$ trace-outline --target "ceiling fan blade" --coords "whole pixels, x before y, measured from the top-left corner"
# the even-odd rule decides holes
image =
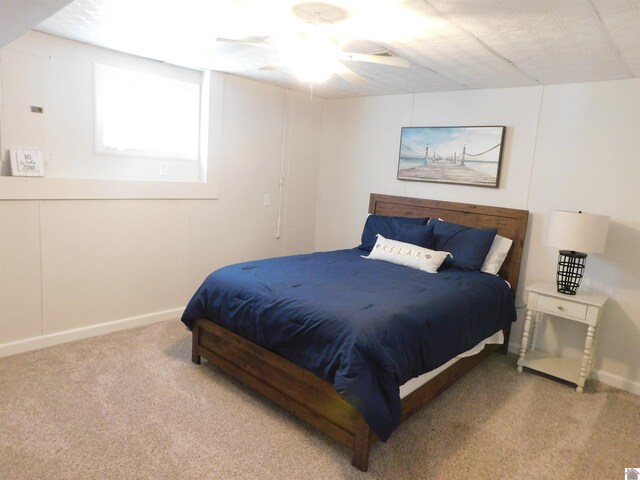
[[[338,59],[349,61],[355,61],[373,63],[393,66],[405,68],[411,67],[409,61],[403,58],[386,54],[363,54],[351,52],[341,52]]]
[[[259,70],[272,71],[278,70],[282,68],[284,66],[281,64],[267,64],[269,65],[265,65],[259,68]]]
[[[349,83],[358,86],[367,83],[366,79],[341,63],[338,63],[334,71],[335,73]]]
[[[229,44],[233,45],[250,46],[254,46],[266,48],[272,48],[273,46],[267,43],[266,44],[266,39],[253,39],[255,38],[239,39],[216,38],[216,42]]]

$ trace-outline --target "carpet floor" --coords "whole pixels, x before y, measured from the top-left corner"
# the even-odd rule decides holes
[[[625,467],[640,467],[640,397],[591,381],[581,396],[570,385],[530,372],[516,373],[514,357],[495,354],[400,427],[385,444],[377,443],[372,450],[369,472],[362,473],[350,466],[350,452],[206,363],[199,367],[190,362],[190,333],[177,321],[169,321],[0,359],[0,479],[365,479],[496,479],[519,478],[554,479],[623,479]]]

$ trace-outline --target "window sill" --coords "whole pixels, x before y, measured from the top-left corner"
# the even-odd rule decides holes
[[[67,179],[20,177],[0,177],[0,200],[39,200],[97,199],[219,199],[219,186],[217,181],[210,181],[206,183],[148,182],[95,180]]]

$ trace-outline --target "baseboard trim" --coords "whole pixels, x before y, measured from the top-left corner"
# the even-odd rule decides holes
[[[2,344],[0,344],[0,358],[7,356],[78,340],[136,327],[147,325],[167,320],[179,318],[184,310],[184,307],[177,308],[121,319],[103,323],[29,338]]]
[[[618,388],[635,394],[640,396],[640,383],[632,381],[623,377],[600,370],[593,370],[591,374],[591,378],[610,386]],[[508,351],[517,355],[519,354],[521,346],[515,343],[509,343]]]
[[[592,378],[610,386],[612,386],[635,394],[640,396],[640,383],[629,380],[619,376],[598,370],[593,370],[591,375],[591,379]]]

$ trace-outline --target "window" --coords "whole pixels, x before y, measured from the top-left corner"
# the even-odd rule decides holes
[[[38,149],[44,152],[45,178],[10,178],[9,162],[0,162],[0,199],[219,198],[222,145],[224,74],[158,62],[35,32],[31,32],[1,51],[0,120],[4,128],[0,140],[1,152],[14,148]],[[30,106],[44,106],[44,113],[36,115],[30,112]],[[128,84],[121,79],[135,79]]]
[[[184,81],[97,64],[95,68],[95,154],[174,160],[197,161],[201,158],[200,146],[201,122],[201,85]]]

